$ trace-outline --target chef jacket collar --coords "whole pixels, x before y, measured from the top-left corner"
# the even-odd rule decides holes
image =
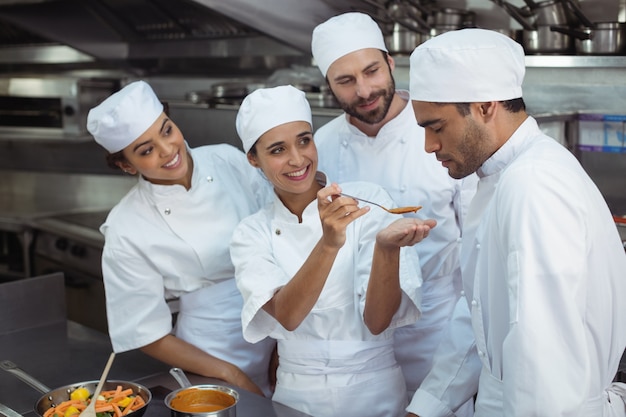
[[[525,120],[507,141],[488,159],[487,159],[477,171],[478,178],[487,177],[498,173],[505,169],[519,153],[521,148],[526,145],[526,139],[532,131],[539,129],[536,120],[529,116]]]
[[[291,223],[299,221],[297,216],[288,210],[274,190],[274,212],[277,220],[284,221]],[[303,222],[309,217],[313,216],[319,220],[319,215],[317,211],[317,202],[315,198],[305,209],[302,214]],[[324,187],[329,183],[326,174],[318,170],[314,177],[318,184]]]

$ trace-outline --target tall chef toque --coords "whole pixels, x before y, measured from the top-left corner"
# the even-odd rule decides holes
[[[100,104],[89,111],[87,121],[87,129],[94,137],[95,141],[111,153],[120,151],[137,139],[156,121],[163,111],[163,106],[149,85],[143,81],[136,81],[126,86],[106,99]]]
[[[525,71],[525,58],[522,46],[508,37],[495,31],[480,29],[462,29],[441,34],[427,41],[415,48],[410,57],[410,96],[412,100],[429,102],[452,103],[491,101],[503,101],[522,97],[522,87]]]
[[[355,51],[367,48],[374,48],[387,52],[383,35],[379,26],[371,17],[366,14],[357,12],[349,12],[331,18],[314,29],[312,35],[312,54],[318,67],[325,77],[329,68],[337,59]]]
[[[312,117],[309,103],[304,92],[290,85],[258,89],[251,93],[243,100],[236,117],[236,130],[243,144],[243,149],[247,153],[264,133],[275,127],[289,122],[300,121],[308,122],[312,127]]]

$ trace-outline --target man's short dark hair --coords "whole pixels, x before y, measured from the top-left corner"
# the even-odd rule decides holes
[[[526,108],[524,101],[522,97],[504,101],[500,101],[505,109],[506,110],[512,113],[516,113],[525,110]],[[438,103],[442,105],[454,104],[458,111],[461,116],[466,116],[470,114],[470,103]]]

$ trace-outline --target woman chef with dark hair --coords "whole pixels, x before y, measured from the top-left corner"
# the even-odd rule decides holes
[[[240,222],[233,234],[231,255],[236,268],[236,280],[244,299],[242,318],[245,339],[253,342],[270,339],[278,340],[279,360],[276,389],[272,400],[318,417],[397,417],[404,414],[407,403],[406,384],[393,350],[393,329],[418,320],[421,294],[421,276],[416,253],[406,247],[420,243],[437,223],[433,219],[421,220],[392,215],[379,208],[359,207],[356,200],[340,194],[344,192],[389,206],[394,202],[379,185],[363,182],[335,184],[328,181],[323,173],[317,170],[317,152],[313,139],[311,112],[305,93],[289,85],[256,90],[245,98],[238,112],[236,125],[250,164],[262,171],[274,187],[274,203]]]
[[[269,394],[268,366],[274,342],[269,339],[253,344],[243,340],[240,317],[243,300],[236,287],[228,246],[233,230],[242,218],[257,211],[271,194],[264,180],[247,163],[244,154],[232,146],[224,144],[189,148],[176,124],[163,112],[163,106],[147,83],[139,81],[128,85],[88,112],[88,129],[98,143],[110,153],[108,159],[123,171],[138,176],[137,183],[112,210],[100,230],[105,237],[102,263],[109,331],[114,351],[122,352],[138,348],[154,358],[197,374],[216,378],[253,392]],[[167,300],[177,298],[180,308],[174,329]]]

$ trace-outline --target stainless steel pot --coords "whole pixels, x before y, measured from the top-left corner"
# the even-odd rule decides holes
[[[547,0],[539,2],[530,1],[526,1],[527,7],[518,7],[505,0],[491,0],[501,7],[526,30],[530,31],[537,30],[541,30],[540,27],[554,25],[559,26],[563,25],[566,26],[572,23],[571,15],[567,6],[563,2],[566,0]],[[568,0],[573,2],[575,0]]]
[[[166,397],[164,401],[165,405],[170,409],[172,417],[236,417],[236,406],[240,395],[233,389],[225,386],[212,384],[198,385],[192,385],[184,373],[180,368],[171,368],[169,372],[174,377],[181,387],[181,388],[171,392]],[[201,399],[202,393],[217,393],[227,395],[230,401],[224,404],[224,408],[215,411],[197,412],[191,412],[188,410],[180,410],[171,405],[178,395],[191,394],[199,394]]]
[[[423,34],[410,30],[398,23],[395,23],[391,31],[385,35],[385,42],[390,53],[409,54],[413,51],[415,47],[422,43],[425,39]]]
[[[522,30],[522,45],[526,54],[531,55],[548,55],[571,54],[574,50],[574,42],[572,37],[566,34],[553,30],[554,26],[540,26],[536,29],[532,30]]]
[[[433,28],[429,30],[429,37],[432,38],[441,34],[444,33],[456,30],[460,29],[459,28],[455,26],[439,26]]]
[[[397,23],[412,31],[426,34],[430,26],[419,9],[410,3],[405,3],[398,0],[392,0],[388,5],[387,10],[387,14],[392,21]]]
[[[79,388],[83,388],[87,389],[91,396],[98,385],[99,380],[91,381],[79,382],[63,386],[52,390],[9,360],[5,360],[0,363],[1,368],[14,375],[19,379],[39,391],[43,394],[35,404],[34,410],[39,416],[43,417],[44,413],[50,408],[70,399],[70,394],[75,390]],[[103,385],[103,390],[114,390],[119,385],[125,390],[131,388],[135,394],[140,396],[144,400],[145,404],[142,408],[132,412],[129,416],[136,417],[141,417],[147,408],[152,398],[151,392],[144,386],[133,382],[113,380],[108,380]]]
[[[560,27],[552,27],[553,31],[565,34],[575,38],[575,49],[577,54],[584,55],[622,55],[626,54],[626,23],[620,22],[598,22],[593,24],[593,27],[585,27],[577,29],[573,29]]]
[[[535,17],[534,23],[536,27],[547,25],[569,25],[567,10],[561,0],[549,0],[541,2],[535,4],[534,8],[531,9]]]
[[[473,15],[468,11],[463,9],[443,8],[438,10],[433,13],[431,18],[432,22],[431,26],[438,27],[448,27],[452,26],[457,28],[461,28],[466,24],[468,19],[468,15]]]
[[[172,417],[236,417],[236,407],[239,396],[236,391],[226,386],[209,384],[203,385],[194,385],[184,388],[180,388],[168,394],[165,398],[164,403],[170,409]],[[178,410],[172,404],[178,396],[188,394],[195,394],[201,398],[203,394],[214,394],[219,393],[226,395],[231,401],[225,403],[216,405],[224,408],[215,411],[193,412],[186,410]]]

